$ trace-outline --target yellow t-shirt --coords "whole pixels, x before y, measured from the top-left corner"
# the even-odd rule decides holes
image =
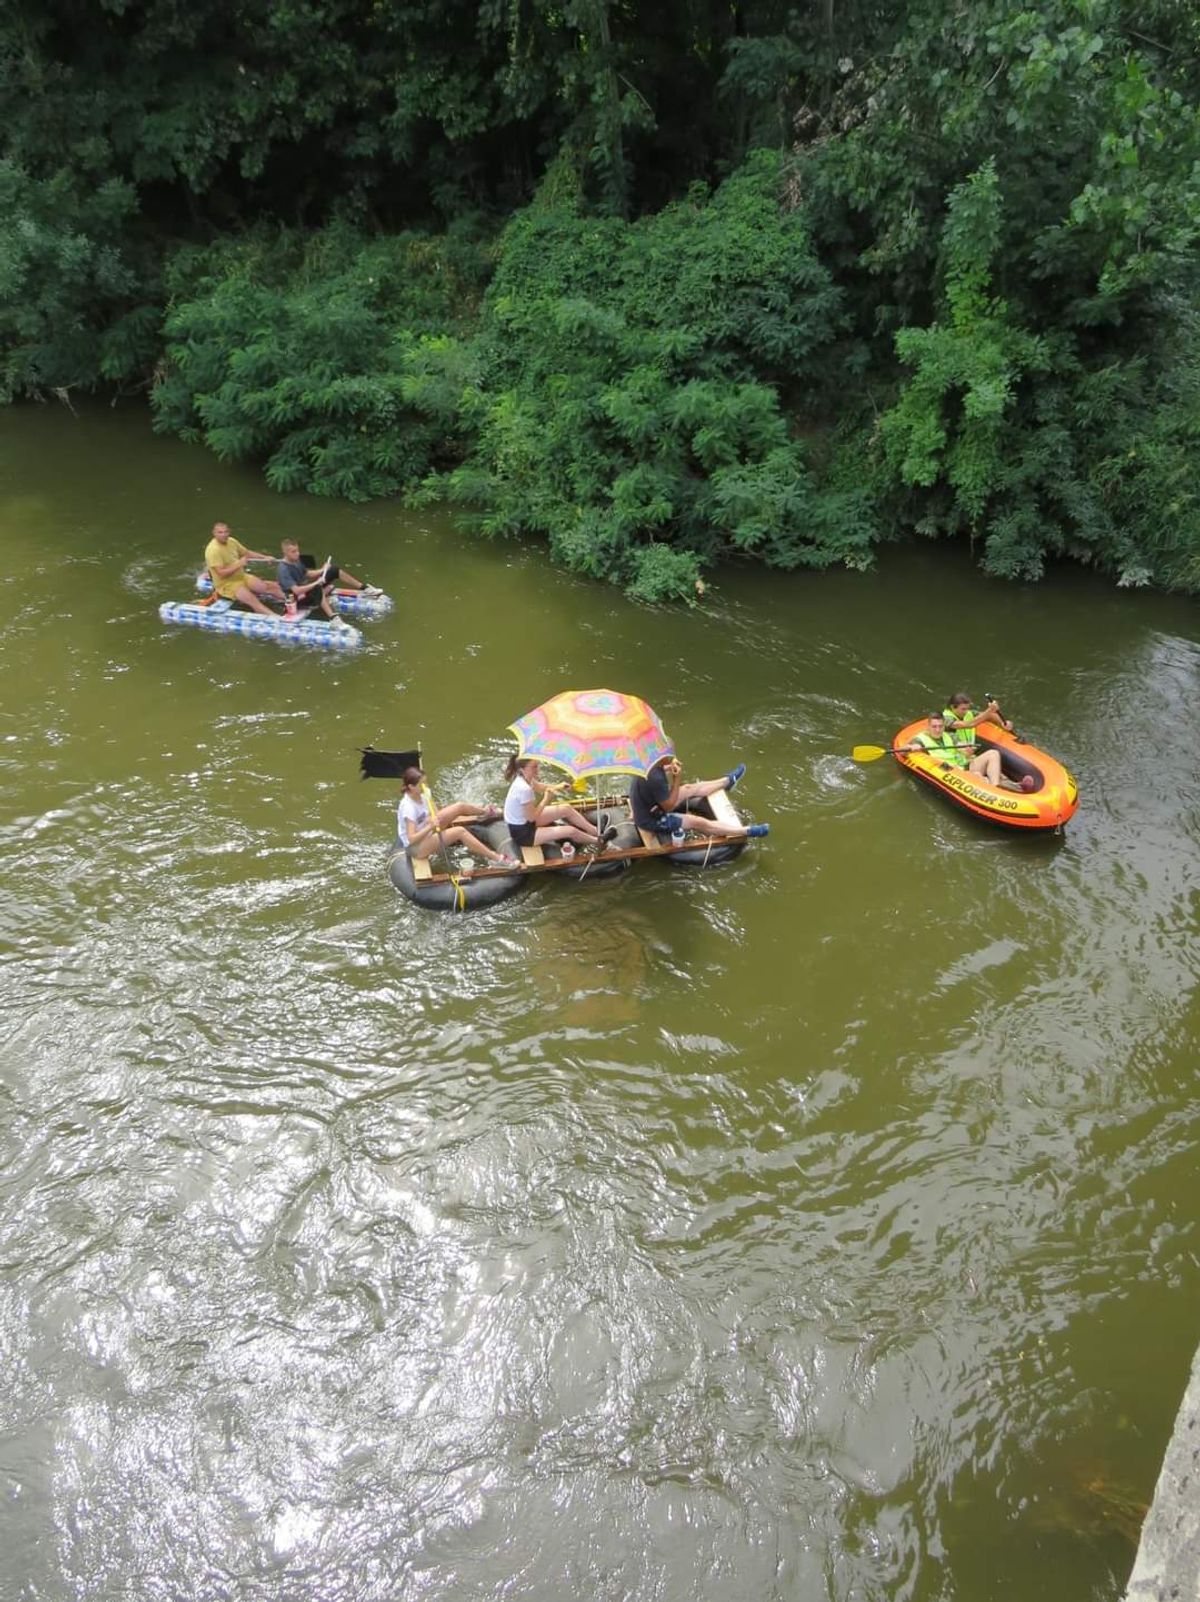
[[[247,548],[231,535],[223,545],[213,537],[205,548],[205,563],[212,577],[215,591],[218,595],[232,599],[245,581],[244,569],[227,578],[218,578],[215,569],[241,559],[246,555]]]

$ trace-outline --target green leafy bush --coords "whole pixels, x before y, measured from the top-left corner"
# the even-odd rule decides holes
[[[778,567],[868,562],[872,523],[866,498],[853,490],[822,492],[780,402],[779,385],[817,387],[841,322],[840,296],[814,257],[801,217],[781,204],[779,157],[759,151],[711,197],[697,188],[686,200],[633,224],[586,215],[572,201],[555,198],[517,215],[505,232],[479,338],[478,382],[464,392],[461,411],[472,449],[461,468],[426,481],[425,497],[444,495],[466,507],[470,523],[487,535],[541,532],[555,558],[579,573],[615,581],[641,599],[694,599],[700,571],[723,557],[743,553]]]
[[[1194,583],[1200,554],[1193,511],[1199,483],[1194,451],[1197,346],[1191,311],[1200,283],[1200,114],[1195,77],[1194,22],[1166,9],[1132,23],[1117,0],[1054,0],[1037,10],[1015,11],[996,0],[976,0],[951,12],[934,3],[913,8],[903,50],[851,71],[836,115],[845,132],[814,145],[801,165],[810,222],[839,265],[862,332],[873,341],[872,383],[888,403],[876,434],[878,458],[893,486],[879,507],[886,520],[907,520],[923,533],[968,534],[990,573],[1037,578],[1049,558],[1063,554],[1102,567],[1124,582]],[[1169,538],[1153,508],[1173,507]],[[889,335],[898,373],[878,335]]]
[[[127,239],[127,226],[137,204],[131,188],[113,179],[92,188],[65,170],[39,180],[11,161],[0,161],[0,401],[6,402],[21,394],[126,380],[143,371],[157,347],[160,310],[153,300],[153,280]]]
[[[206,443],[222,460],[262,461],[272,487],[361,500],[389,495],[426,474],[446,448],[448,407],[440,403],[431,379],[430,356],[446,333],[469,322],[482,290],[487,257],[462,227],[436,239],[413,233],[369,241],[343,226],[311,236],[265,234],[204,250],[184,249],[170,263],[167,277],[173,302],[166,322],[168,365],[152,393],[155,427]]]

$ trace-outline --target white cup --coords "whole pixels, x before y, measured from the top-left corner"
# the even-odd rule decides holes
[[[566,840],[561,843],[560,848],[561,854],[564,860],[569,860],[575,856],[575,846],[571,841]]]

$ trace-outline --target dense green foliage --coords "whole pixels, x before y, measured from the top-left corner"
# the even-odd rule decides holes
[[[152,394],[156,427],[205,442],[223,460],[261,460],[271,486],[362,500],[396,493],[429,471],[446,436],[443,424],[431,416],[422,370],[452,332],[470,320],[480,297],[486,259],[460,228],[436,238],[403,234],[367,241],[346,228],[332,227],[309,236],[275,235],[175,253],[167,276],[172,305],[165,320],[167,371]]]
[[[1031,11],[990,0],[795,5],[668,0],[650,9],[610,0],[442,0],[365,8],[348,0],[102,0],[16,0],[0,24],[0,399],[113,385],[150,388],[156,426],[263,466],[272,485],[356,499],[397,493],[451,499],[484,535],[542,534],[556,560],[647,598],[696,598],[700,574],[733,555],[780,566],[869,563],[873,543],[892,530],[970,538],[990,572],[1032,578],[1063,554],[1101,566],[1123,582],[1199,586],[1197,234],[1200,229],[1200,20],[1169,0],[1050,0]]]
[[[553,555],[579,572],[616,579],[640,597],[691,596],[703,565],[731,551],[749,552],[778,567],[866,561],[871,523],[864,496],[819,489],[780,402],[780,387],[815,390],[841,321],[840,295],[816,260],[800,214],[779,207],[779,159],[761,151],[710,197],[700,191],[636,223],[590,217],[575,199],[546,199],[521,212],[504,233],[482,335],[474,342],[478,366],[461,402],[462,429],[473,445],[466,463],[428,488],[479,510],[474,521],[487,534],[535,530],[547,535]]]

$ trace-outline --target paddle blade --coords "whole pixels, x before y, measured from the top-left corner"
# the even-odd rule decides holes
[[[360,771],[362,778],[400,779],[408,767],[420,767],[421,754],[419,750],[400,752],[384,752],[369,747],[361,749]]]
[[[874,761],[888,754],[888,749],[877,745],[859,745],[854,747],[851,754],[854,761],[862,763]]]

